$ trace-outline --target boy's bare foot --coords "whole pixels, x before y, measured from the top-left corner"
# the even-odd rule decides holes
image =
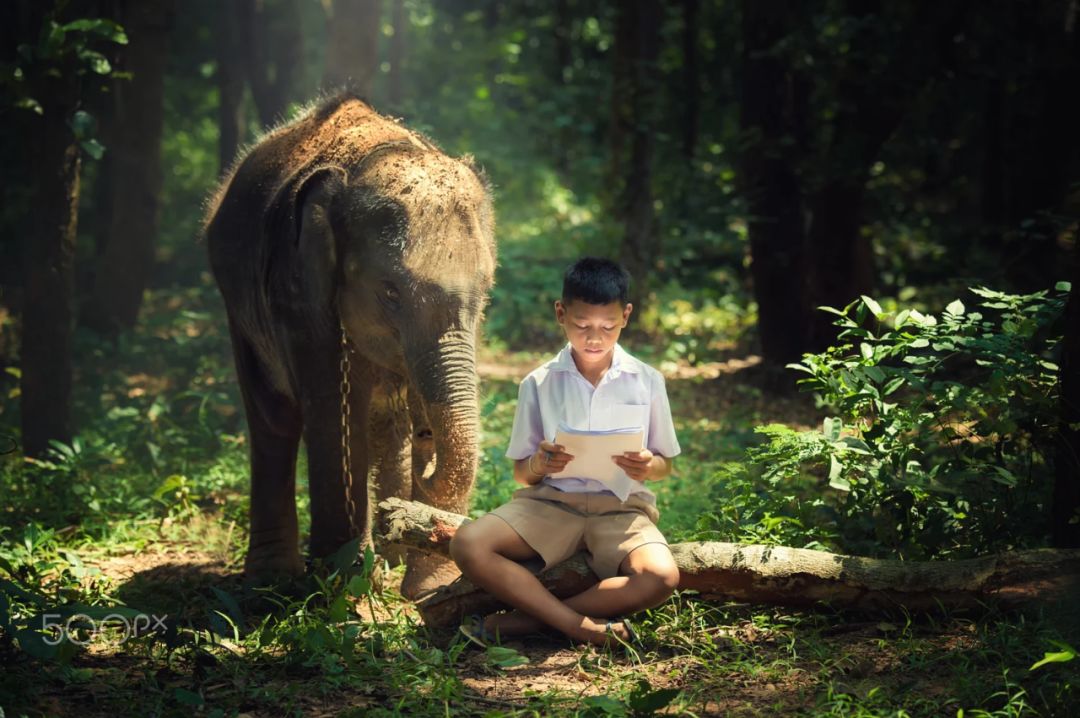
[[[519,610],[513,610],[509,612],[491,615],[484,620],[484,630],[493,635],[497,633],[502,636],[518,636],[539,633],[550,628],[541,621]]]
[[[547,624],[521,611],[514,610],[509,612],[488,616],[484,621],[484,630],[486,634],[504,636],[517,636],[543,632],[551,629]],[[633,638],[624,623],[613,621],[609,623],[607,619],[597,619],[585,617],[577,630],[570,635],[571,639],[600,646],[606,646],[618,644],[620,640],[626,642]]]

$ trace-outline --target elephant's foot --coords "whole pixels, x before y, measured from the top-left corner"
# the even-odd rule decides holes
[[[424,596],[442,586],[449,584],[461,575],[455,563],[449,559],[438,556],[411,551],[408,556],[406,572],[401,585],[401,594],[408,599],[415,600]]]
[[[244,584],[250,586],[267,585],[301,576],[305,573],[305,568],[299,552],[295,546],[287,547],[279,543],[249,548],[244,565]]]

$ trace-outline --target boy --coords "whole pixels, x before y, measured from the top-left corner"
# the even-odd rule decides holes
[[[451,555],[469,580],[518,610],[488,617],[482,626],[465,628],[484,637],[530,633],[546,624],[577,640],[606,646],[613,634],[624,641],[634,638],[628,622],[606,619],[655,606],[667,599],[678,584],[679,572],[663,536],[657,528],[655,497],[643,482],[666,478],[680,449],[674,432],[663,376],[627,353],[616,343],[633,309],[628,300],[630,277],[623,267],[607,259],[583,258],[566,270],[561,299],[555,302],[555,317],[569,341],[559,354],[523,379],[507,456],[514,460],[514,479],[527,487],[515,492],[513,500],[459,529],[450,546]],[[572,478],[574,457],[552,442],[559,421],[578,429],[644,428],[645,449],[611,458],[630,480],[615,483],[616,492],[597,480]],[[540,556],[547,569],[584,547],[600,583],[562,602],[551,594],[530,571],[517,562]],[[567,468],[569,477],[551,477]]]

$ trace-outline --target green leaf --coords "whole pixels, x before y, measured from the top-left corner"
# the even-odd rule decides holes
[[[1077,651],[1068,644],[1055,640],[1049,641],[1062,650],[1055,652],[1045,652],[1044,657],[1032,665],[1028,671],[1033,671],[1049,663],[1060,663],[1072,661],[1077,657]]]
[[[840,438],[839,442],[847,447],[849,451],[862,454],[871,454],[871,447],[864,441],[856,437],[847,436]]]
[[[1013,473],[1002,467],[997,465],[990,465],[990,468],[994,471],[996,475],[991,475],[990,478],[997,482],[1010,487],[1015,487],[1019,481]]]
[[[592,709],[594,713],[599,713],[611,716],[619,717],[627,715],[627,708],[624,704],[609,696],[603,695],[587,697],[582,703]]]
[[[339,594],[330,605],[329,610],[329,617],[332,622],[336,623],[340,623],[346,620],[349,614],[348,608],[349,608],[348,600],[344,594]]]
[[[330,559],[330,566],[336,571],[341,572],[353,565],[359,554],[360,537],[351,540],[339,548]]]
[[[25,97],[15,101],[14,106],[18,109],[22,109],[29,110],[38,115],[43,115],[43,109],[39,102],[33,98],[29,97]]]
[[[11,636],[18,642],[20,649],[29,655],[42,660],[52,660],[57,657],[59,644],[53,645],[46,642],[47,637],[51,643],[53,639],[45,634],[29,628],[20,628],[12,631]]]
[[[867,308],[874,314],[875,318],[880,318],[884,313],[880,305],[873,299],[865,295],[861,295],[861,299]]]
[[[87,155],[96,160],[100,160],[103,156],[105,152],[105,147],[95,139],[91,139],[80,142],[80,146]]]
[[[637,715],[652,715],[667,706],[679,696],[682,691],[672,688],[652,690],[647,682],[641,681],[638,688],[629,698],[628,705]]]
[[[885,397],[894,392],[904,384],[906,380],[904,376],[898,376],[889,381],[885,386],[882,393]]]
[[[204,698],[199,694],[179,687],[174,689],[174,697],[176,701],[183,705],[195,707],[204,705]]]
[[[82,140],[91,138],[96,128],[96,120],[93,115],[84,110],[77,110],[72,115],[68,123],[72,130],[76,138]]]
[[[839,417],[826,417],[823,422],[823,433],[826,439],[831,442],[835,442],[839,439],[842,426],[842,419]]]
[[[370,591],[371,585],[369,580],[364,575],[353,575],[350,579],[346,589],[348,594],[355,598],[359,598],[365,595]]]
[[[238,603],[230,594],[219,588],[211,586],[211,588],[214,594],[223,605],[228,613],[236,624],[241,625],[244,623],[243,613]]]
[[[128,44],[128,39],[122,27],[112,20],[101,18],[81,18],[65,24],[61,29],[65,31],[80,31],[95,34],[118,44]]]
[[[863,358],[869,360],[873,358],[874,354],[874,350],[872,346],[866,342],[862,342],[860,345],[860,352]]]
[[[965,305],[958,299],[952,302],[947,306],[945,311],[949,314],[956,316],[962,316],[965,312]]]
[[[867,366],[863,368],[864,373],[873,381],[880,383],[886,378],[886,376],[883,370],[876,366]]]
[[[1055,290],[1062,292],[1067,292],[1071,291],[1071,282],[1066,281],[1062,281],[1055,284]]]
[[[835,455],[830,457],[829,486],[842,491],[850,491],[851,485],[849,481],[841,477],[842,465]]]
[[[81,47],[77,54],[80,60],[93,72],[100,75],[106,75],[110,73],[112,69],[111,64],[107,58],[99,52]]]
[[[489,646],[486,650],[486,654],[490,663],[501,668],[508,668],[528,664],[529,660],[527,656],[523,655],[513,648],[498,646]]]

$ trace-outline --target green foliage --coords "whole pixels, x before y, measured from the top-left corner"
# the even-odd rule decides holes
[[[98,77],[102,87],[108,78],[119,77],[103,51],[109,46],[127,44],[128,40],[123,28],[114,21],[103,18],[82,18],[63,23],[57,21],[64,8],[64,3],[59,3],[45,18],[36,42],[18,44],[15,61],[0,64],[0,83],[4,97],[0,104],[42,115],[48,105],[43,94],[47,92],[46,86],[72,73],[83,84],[91,84],[80,78]],[[84,109],[78,109],[67,120],[74,136],[85,153],[97,161],[103,156],[105,148],[95,137],[96,119]]]
[[[642,309],[639,321],[646,332],[650,334],[661,348],[659,359],[671,362],[684,361],[692,366],[720,358],[737,346],[745,346],[745,339],[756,323],[756,304],[746,298],[728,271],[722,270],[714,273],[704,288],[691,291],[674,280],[656,290]]]
[[[798,383],[816,392],[823,407],[838,414],[825,420],[821,432],[797,432],[779,425],[758,428],[769,441],[747,453],[750,460],[764,467],[760,478],[773,490],[806,480],[825,483],[822,519],[831,513],[841,547],[858,553],[898,553],[909,557],[975,552],[1040,543],[1052,477],[1050,460],[1056,428],[1058,366],[1053,359],[1059,338],[1054,322],[1060,316],[1068,286],[1063,284],[1053,290],[1018,296],[975,287],[979,311],[970,311],[957,299],[938,317],[909,309],[889,314],[867,296],[842,309],[822,308],[838,315],[839,343],[820,354],[809,354],[791,367],[809,375]]]
[[[5,636],[15,642],[22,651],[36,658],[66,664],[88,644],[88,635],[94,635],[109,622],[134,620],[141,612],[118,604],[107,596],[108,582],[101,580],[101,570],[86,567],[76,552],[63,548],[56,531],[31,523],[23,530],[21,541],[8,540],[11,529],[0,527],[0,646]]]
[[[1047,651],[1044,655],[1044,657],[1032,665],[1029,670],[1033,671],[1051,663],[1066,663],[1076,659],[1078,654],[1075,648],[1061,641],[1051,641],[1052,644],[1060,650],[1056,651]]]

